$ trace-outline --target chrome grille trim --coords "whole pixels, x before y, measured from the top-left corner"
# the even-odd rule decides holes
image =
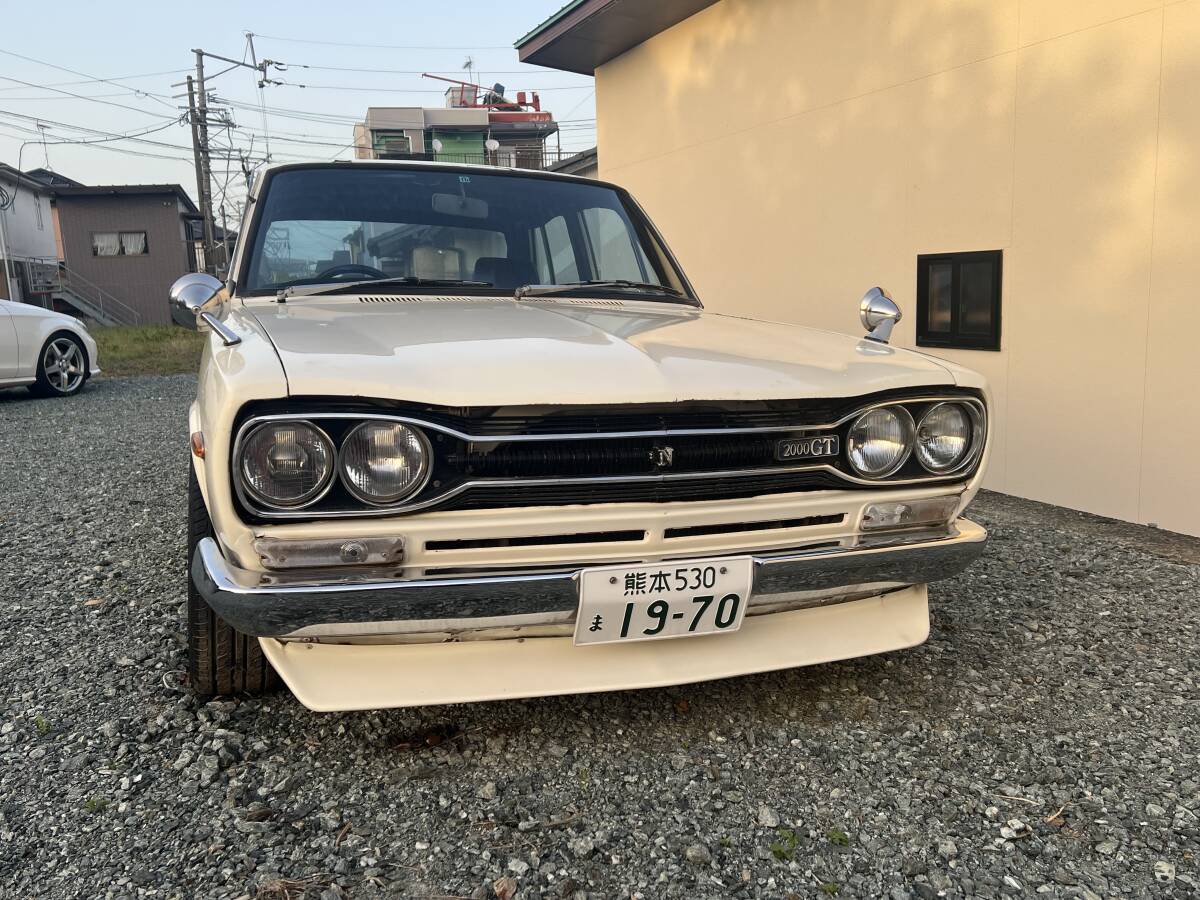
[[[953,401],[972,404],[984,414],[986,423],[986,412],[982,401],[969,395],[924,395],[879,401],[857,407],[849,413],[832,422],[818,425],[756,426],[686,429],[660,429],[602,432],[576,432],[500,435],[473,435],[450,426],[415,417],[373,412],[315,412],[303,415],[286,413],[257,416],[247,419],[238,430],[242,434],[252,422],[305,419],[375,420],[401,423],[443,433],[467,442],[480,444],[540,441],[597,440],[731,434],[774,433],[788,433],[832,430],[868,411],[885,406]]]

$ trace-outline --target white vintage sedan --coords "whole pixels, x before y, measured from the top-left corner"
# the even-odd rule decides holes
[[[96,343],[80,319],[24,303],[0,300],[0,388],[27,385],[34,393],[45,396],[68,396],[79,392],[90,377],[100,373]]]
[[[927,583],[960,573],[983,549],[987,534],[961,514],[979,487],[989,447],[988,393],[982,377],[968,370],[887,343],[900,310],[876,287],[860,303],[865,338],[706,312],[662,238],[627,192],[611,184],[545,173],[416,162],[277,166],[256,184],[227,284],[204,275],[186,275],[171,290],[175,320],[209,332],[190,424],[191,454],[188,626],[191,686],[202,696],[266,690],[281,676],[301,702],[317,711],[377,708],[661,686],[825,662],[910,647],[927,638]]]

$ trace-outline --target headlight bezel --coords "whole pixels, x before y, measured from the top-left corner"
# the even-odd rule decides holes
[[[267,510],[281,512],[290,512],[305,509],[317,503],[327,495],[337,481],[338,447],[327,431],[308,419],[299,416],[258,422],[240,434],[235,447],[234,461],[235,479],[239,492],[246,499]],[[299,501],[287,502],[265,495],[251,484],[246,469],[246,448],[261,431],[289,427],[303,426],[314,432],[326,444],[329,463],[328,468],[317,489]]]
[[[952,476],[970,466],[978,456],[984,439],[984,426],[983,417],[980,407],[965,399],[941,400],[933,403],[921,413],[921,417],[917,420],[914,441],[913,456],[921,467],[933,477],[945,477]],[[965,413],[968,424],[968,442],[962,455],[949,466],[939,467],[929,464],[921,453],[920,430],[932,413],[944,407],[957,407]]]
[[[240,505],[255,520],[282,520],[354,515],[382,515],[405,511],[420,503],[419,497],[431,482],[436,484],[439,455],[434,451],[434,442],[426,430],[427,424],[396,416],[334,411],[315,411],[306,413],[265,413],[241,418],[230,451],[229,468],[234,493]],[[284,506],[254,489],[245,476],[243,461],[251,438],[267,427],[284,427],[303,424],[323,436],[331,451],[332,468],[320,491],[300,504]],[[379,504],[359,495],[342,472],[342,451],[350,434],[364,424],[402,424],[416,435],[423,451],[424,471],[413,489],[394,501]],[[326,510],[331,502],[337,510]]]
[[[420,428],[400,421],[372,418],[366,418],[346,430],[337,449],[336,471],[338,479],[349,494],[361,502],[376,508],[385,508],[397,506],[419,494],[432,478],[433,466],[433,449],[428,437]],[[362,492],[352,481],[345,470],[345,458],[347,449],[353,436],[358,432],[372,426],[387,426],[404,429],[413,435],[421,449],[421,470],[418,477],[407,490],[385,499],[374,498]]]
[[[847,425],[845,458],[847,466],[855,476],[872,481],[883,481],[902,469],[912,456],[915,447],[916,425],[912,414],[904,405],[897,404],[881,404],[862,411],[851,419]],[[856,444],[853,438],[854,430],[863,419],[882,411],[896,416],[905,434],[904,451],[886,468],[877,472],[866,472],[855,465],[853,455]]]

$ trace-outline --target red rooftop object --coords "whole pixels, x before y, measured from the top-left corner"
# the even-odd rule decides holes
[[[422,77],[444,81],[458,86],[447,90],[448,107],[486,109],[492,122],[553,122],[551,113],[542,111],[540,105],[540,96],[535,92],[518,91],[515,102],[504,96],[505,87],[497,83],[490,88],[477,84],[423,72]]]

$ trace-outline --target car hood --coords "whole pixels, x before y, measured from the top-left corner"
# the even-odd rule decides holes
[[[703,400],[793,399],[852,396],[897,388],[955,383],[948,369],[920,354],[830,332],[704,312],[692,308],[659,303],[608,301],[409,298],[405,301],[366,295],[295,299],[285,304],[265,303],[249,307],[279,352],[291,395],[361,396],[452,406],[606,404]]]

